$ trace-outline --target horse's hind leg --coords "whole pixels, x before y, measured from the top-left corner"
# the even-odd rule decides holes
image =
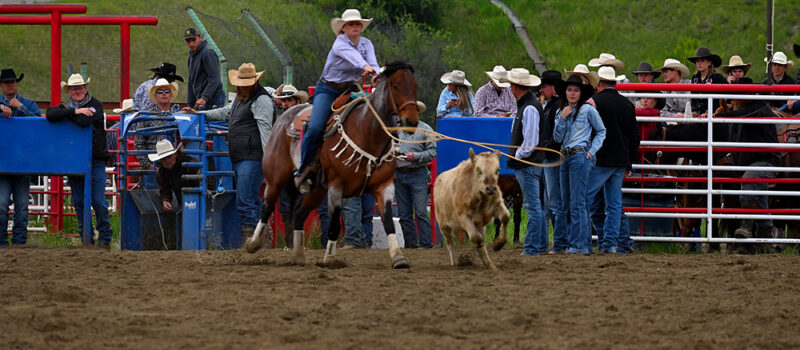
[[[262,205],[262,209],[261,216],[252,236],[246,241],[245,248],[248,253],[254,253],[260,249],[264,245],[266,236],[264,233],[269,229],[269,218],[274,210],[277,197],[280,192],[279,186],[272,186],[268,183],[266,186],[264,199]]]
[[[328,191],[328,207],[330,218],[328,233],[328,242],[323,259],[323,263],[326,263],[330,257],[335,257],[336,253],[336,246],[339,234],[341,229],[340,222],[342,203],[342,193],[341,189],[331,186]]]
[[[385,232],[387,236],[387,240],[389,247],[389,252],[393,268],[397,269],[410,268],[410,264],[405,257],[399,244],[396,237],[392,211],[392,199],[394,196],[394,182],[388,182],[383,188],[372,192],[375,198],[376,198]]]

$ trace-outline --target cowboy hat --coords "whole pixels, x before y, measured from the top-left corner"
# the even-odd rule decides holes
[[[793,44],[793,50],[796,56],[800,58],[800,45],[796,44]]]
[[[179,144],[178,147],[173,147],[173,144],[168,140],[164,139],[159,141],[156,145],[156,154],[148,154],[148,159],[152,162],[158,161],[171,155],[177,152],[182,148],[182,144]]]
[[[720,66],[722,62],[721,57],[717,55],[712,53],[711,50],[705,47],[701,47],[696,50],[696,53],[694,57],[688,57],[687,59],[693,63],[696,63],[697,58],[704,58],[709,59],[712,63],[714,67]]]
[[[343,13],[341,18],[333,18],[331,21],[331,27],[335,35],[340,34],[343,26],[348,22],[360,22],[362,25],[362,32],[368,27],[372,20],[372,18],[368,19],[362,19],[359,10],[355,9],[346,9]]]
[[[485,72],[494,83],[498,87],[503,88],[511,86],[507,83],[500,82],[500,79],[505,78],[508,72],[503,66],[497,65],[490,71]]]
[[[596,87],[599,81],[599,77],[598,77],[596,72],[590,72],[587,66],[583,64],[579,64],[574,67],[572,71],[565,71],[568,77],[572,75],[576,75],[585,77],[593,87]]]
[[[788,60],[786,55],[782,52],[778,51],[773,54],[772,60],[768,60],[766,57],[764,60],[765,62],[775,64],[783,65],[787,66],[787,69],[791,69],[793,65],[793,61],[792,60]]]
[[[119,113],[130,112],[133,106],[133,99],[124,99],[121,104],[121,108],[117,108],[113,109],[114,114],[115,113]]]
[[[154,103],[158,103],[155,98],[156,92],[159,88],[168,87],[171,89],[172,95],[172,99],[176,98],[178,91],[178,86],[176,82],[169,83],[165,78],[159,78],[153,85],[148,88],[148,96],[150,100]]]
[[[275,98],[279,99],[283,99],[291,97],[297,97],[301,102],[299,103],[306,103],[308,100],[308,94],[304,91],[298,89],[292,85],[286,84],[287,85],[282,85],[281,90]]]
[[[173,64],[167,62],[163,62],[159,67],[154,68],[150,68],[150,72],[151,71],[160,76],[168,79],[177,80],[182,82],[184,81],[182,77],[176,74],[176,66]]]
[[[576,85],[580,87],[581,91],[581,96],[579,100],[581,103],[587,100],[594,94],[594,89],[591,85],[587,84],[583,84],[582,80],[579,74],[573,74],[568,77],[566,81],[557,85],[556,88],[556,93],[563,98],[566,98],[566,90],[569,85]]]
[[[61,81],[61,85],[62,89],[66,92],[70,86],[75,86],[88,85],[90,82],[90,78],[88,78],[84,81],[83,77],[81,74],[77,73],[72,75],[68,78],[67,82],[63,81]]]
[[[541,82],[542,84],[557,85],[561,82],[563,82],[563,80],[562,76],[560,72],[555,70],[547,70],[543,72],[542,73],[541,78]]]
[[[506,77],[501,79],[500,78],[501,82],[508,83],[529,87],[535,87],[541,85],[541,79],[535,75],[530,74],[528,70],[523,68],[514,68],[508,72]]]
[[[451,84],[460,85],[473,86],[469,82],[465,77],[465,72],[458,70],[452,70],[454,71],[445,73],[441,76],[440,81],[445,84]]]
[[[229,70],[228,75],[230,83],[235,86],[251,86],[255,84],[261,77],[265,71],[257,72],[253,63],[243,63],[238,70]]]
[[[729,74],[730,70],[738,68],[743,69],[746,73],[752,65],[749,63],[745,64],[741,58],[741,57],[737,55],[733,55],[729,60],[728,65],[724,65],[720,68],[724,73]]]
[[[616,59],[614,55],[606,53],[601,53],[598,58],[594,58],[589,61],[588,65],[591,67],[611,66],[618,70],[624,69],[624,63],[620,60]]]
[[[20,73],[19,77],[16,76],[16,74],[13,69],[9,68],[10,69],[3,69],[0,73],[0,82],[7,82],[12,81],[19,82],[23,79],[24,75],[24,73]]]
[[[653,74],[653,78],[654,80],[660,76],[662,72],[654,71],[652,65],[647,62],[641,62],[636,70],[631,73],[636,74]]]
[[[664,61],[664,65],[656,70],[663,73],[663,69],[674,69],[680,72],[680,77],[688,76],[691,74],[687,66],[679,62],[677,59],[668,58]]]
[[[613,67],[611,66],[603,66],[598,69],[597,74],[600,81],[615,82],[621,81],[625,79],[625,75],[617,75]]]
[[[421,101],[417,101],[416,104],[418,109],[418,113],[422,113],[426,111],[426,105]]]

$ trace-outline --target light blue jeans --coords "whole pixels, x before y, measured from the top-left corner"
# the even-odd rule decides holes
[[[366,193],[359,197],[349,197],[343,199],[342,208],[342,218],[345,228],[345,244],[359,248],[370,248],[372,245],[372,233],[373,227],[372,223],[373,211],[375,200],[373,196]]]
[[[93,160],[91,172],[91,188],[90,192],[91,196],[91,207],[94,209],[97,228],[99,235],[98,239],[100,244],[110,244],[113,234],[110,222],[108,206],[105,196],[105,186],[106,182],[105,165],[105,161]],[[82,236],[84,225],[83,219],[84,199],[84,178],[80,176],[67,176],[72,193],[72,201],[77,217],[79,229]],[[94,243],[93,234],[90,226],[90,243]]]
[[[588,254],[591,246],[586,243],[592,238],[589,229],[586,202],[586,193],[590,168],[591,168],[592,160],[586,158],[587,153],[584,151],[568,156],[560,168],[560,181],[564,212],[568,220],[567,226],[569,231],[568,238],[569,245],[566,252],[573,254]]]
[[[620,235],[620,224],[622,209],[622,184],[626,169],[622,168],[595,166],[590,173],[588,190],[587,191],[587,207],[596,210],[604,210],[605,214],[605,218],[602,230],[602,237],[598,231],[598,245],[601,251],[616,253],[617,249],[617,239]],[[605,208],[598,208],[593,205],[595,197],[602,188],[605,201]]]
[[[553,251],[559,251],[568,249],[568,235],[567,220],[564,209],[560,185],[560,171],[561,165],[553,167],[547,167],[543,168],[547,198],[546,207],[551,212],[553,225]],[[557,162],[557,160],[545,160],[543,164],[551,164]],[[547,228],[547,222],[545,222],[545,228]]]
[[[397,202],[397,210],[406,248],[432,248],[432,231],[427,209],[428,189],[428,172],[427,168],[423,167],[409,173],[395,172],[395,199]]]
[[[241,225],[245,226],[256,226],[260,218],[262,201],[260,197],[260,187],[264,179],[260,161],[252,160],[243,160],[234,164],[236,180],[236,192],[237,208],[241,218]]]
[[[524,241],[524,249],[523,254],[530,255],[538,255],[546,253],[548,248],[548,240],[542,208],[541,197],[541,184],[543,172],[542,168],[537,166],[529,166],[527,167],[515,170],[515,176],[521,188],[525,208],[528,217],[526,235]]]

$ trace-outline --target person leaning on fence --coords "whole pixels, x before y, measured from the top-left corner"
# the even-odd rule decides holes
[[[509,83],[500,83],[499,79],[505,78],[507,74],[506,69],[502,66],[495,66],[492,71],[485,72],[489,78],[489,82],[479,88],[475,94],[475,117],[504,117],[513,116],[516,112],[516,101],[509,88]]]
[[[657,78],[661,76],[661,72],[654,70],[652,65],[648,62],[641,62],[637,68],[638,69],[631,72],[636,76],[639,83],[654,83]],[[649,98],[656,103],[651,107],[643,107],[646,108],[653,108],[659,110],[664,107],[665,102],[664,99],[655,99]],[[637,108],[642,108],[642,103],[639,102],[644,98],[635,98],[634,102]],[[644,103],[650,103],[650,101]]]
[[[182,166],[184,162],[198,162],[198,160],[187,156],[183,150],[183,145],[179,144],[176,148],[169,140],[160,140],[156,145],[156,153],[147,155],[150,161],[159,164],[156,176],[159,189],[159,194],[160,202],[164,211],[172,212],[174,208],[172,204],[173,194],[179,206],[182,202],[182,188],[195,188],[200,186],[200,180],[195,179],[191,180],[183,179],[181,175],[194,174],[198,174],[201,168],[193,167],[186,167]]]
[[[683,78],[690,75],[689,68],[678,60],[670,58],[666,58],[664,65],[656,70],[662,73],[665,84],[687,84],[691,81]],[[660,113],[661,116],[683,116],[686,110],[687,103],[690,103],[690,99],[679,97],[667,97],[663,108],[661,108]],[[681,91],[661,91],[665,94],[684,94],[687,92]]]
[[[170,82],[164,78],[160,78],[154,84],[150,85],[147,91],[147,98],[153,104],[153,108],[148,111],[164,114],[169,114],[177,107],[171,103],[177,95],[178,91],[178,86],[176,82]],[[150,135],[143,134],[135,136],[134,143],[134,150],[156,151],[156,143],[168,136],[163,134]],[[147,120],[136,123],[136,129],[152,128],[165,125],[169,122],[165,120]],[[142,176],[142,182],[140,187],[144,189],[155,189],[158,185],[156,181],[155,175],[146,174]],[[147,170],[155,170],[154,164],[150,160],[147,154],[141,154],[136,156],[142,169]],[[172,138],[177,140],[177,136]]]
[[[187,85],[187,106],[197,110],[206,110],[221,107],[225,104],[225,91],[223,91],[219,66],[218,58],[216,54],[196,28],[191,27],[184,30],[183,35],[184,40],[189,49],[187,64],[189,71]]]
[[[788,71],[793,67],[793,61],[788,59],[784,53],[780,51],[774,53],[771,59],[765,58],[764,61],[767,62],[770,68],[770,72],[767,76],[761,83],[767,85],[791,85],[797,82],[789,76]],[[773,100],[768,103],[774,107],[780,107],[787,101]],[[771,95],[794,95],[794,93],[776,93],[768,93]]]
[[[440,77],[440,81],[447,85],[440,94],[436,110],[436,118],[447,117],[470,117],[474,116],[475,97],[471,89],[471,83],[467,80],[463,71],[457,70],[452,70],[454,71],[445,73]]]
[[[591,239],[587,214],[586,202],[586,191],[588,184],[588,178],[592,163],[592,158],[602,146],[605,138],[606,130],[601,118],[594,107],[586,103],[592,94],[594,89],[591,85],[584,84],[579,75],[572,75],[557,90],[558,94],[563,97],[562,108],[557,115],[553,136],[556,141],[562,143],[561,153],[566,157],[560,171],[561,190],[564,210],[569,230],[569,245],[565,253],[574,254],[589,254],[588,240]]]
[[[601,253],[622,253],[631,253],[631,243],[621,228],[621,220],[627,220],[622,211],[622,186],[624,176],[630,175],[632,164],[637,161],[640,137],[636,119],[635,106],[615,89],[618,77],[612,67],[608,66],[599,68],[598,73],[600,80],[598,87],[599,92],[593,96],[597,111],[606,129],[605,139],[602,147],[598,150],[594,159],[596,163],[590,172],[587,193],[587,205],[592,205],[596,196],[602,190],[605,204],[589,208],[593,212],[600,210],[605,211],[605,221],[602,225],[602,230],[598,227],[598,245]]]
[[[28,209],[31,179],[30,175],[0,175],[0,248],[9,246],[7,233],[9,209],[13,196],[14,211],[11,244],[16,245],[24,245],[27,241]],[[21,116],[41,117],[41,112],[35,102],[19,95],[18,90],[18,84],[24,77],[24,72],[17,76],[12,68],[0,70],[0,89],[2,93],[0,97],[0,118],[5,118]]]
[[[521,68],[513,68],[501,82],[510,83],[512,92],[517,101],[517,112],[514,116],[511,132],[510,144],[514,150],[514,156],[522,161],[508,158],[506,166],[515,171],[515,176],[520,186],[527,215],[527,226],[522,255],[539,255],[547,253],[548,247],[548,237],[543,215],[541,203],[543,168],[529,163],[536,163],[541,164],[545,158],[545,152],[536,148],[545,146],[553,134],[547,135],[544,125],[543,110],[537,97],[531,90],[541,84],[540,78],[529,73],[527,69]]]
[[[727,80],[720,74],[716,72],[716,67],[720,66],[722,62],[721,57],[711,52],[711,50],[705,47],[701,47],[697,49],[695,56],[686,58],[695,64],[697,70],[691,79],[691,84],[728,84]],[[691,107],[693,115],[705,116],[708,112],[709,106],[706,98],[691,99]],[[714,98],[712,110],[716,110],[719,106],[719,101]]]
[[[166,79],[167,83],[172,83],[176,80],[182,82],[184,81],[182,77],[176,74],[176,66],[168,62],[164,62],[158,67],[149,69],[154,73],[151,77],[137,88],[134,94],[132,110],[139,111],[157,112],[160,110],[156,107],[156,103],[149,98],[148,94],[150,87],[154,85],[160,79]],[[178,95],[174,94],[173,98]]]
[[[111,158],[107,150],[103,108],[102,103],[90,94],[88,90],[90,78],[85,79],[79,74],[72,74],[66,82],[62,81],[61,85],[68,98],[58,106],[50,108],[46,111],[47,120],[51,122],[69,121],[81,127],[92,127],[92,152],[90,201],[95,214],[99,234],[97,248],[108,249],[111,241],[113,232],[110,223],[108,204],[105,197],[106,173],[106,161]],[[84,193],[84,180],[82,176],[68,176],[68,181],[72,194],[72,203],[76,213],[80,232],[83,232],[84,224],[91,226],[91,222],[83,223]],[[90,244],[94,243],[93,234],[90,238]]]
[[[397,167],[395,173],[395,197],[401,227],[405,243],[405,248],[432,248],[432,231],[427,209],[428,191],[430,174],[426,165],[437,156],[437,148],[436,141],[423,131],[433,131],[429,125],[420,120],[414,132],[398,131],[398,137],[403,141],[410,141],[415,143],[402,142],[398,143],[398,154]],[[420,116],[427,109],[422,102],[417,102]]]
[[[553,231],[553,248],[547,253],[552,254],[562,253],[568,248],[566,218],[563,209],[560,185],[560,165],[552,165],[561,161],[558,153],[545,151],[542,163],[546,165],[543,169],[545,191],[545,202],[543,206],[545,221],[545,228],[549,227],[548,218],[552,221]],[[561,144],[552,137],[554,129],[556,115],[561,107],[563,98],[557,94],[557,87],[564,83],[561,73],[555,70],[542,71],[539,100],[543,107],[542,122],[542,130],[549,137],[542,147],[555,151],[560,150]]]
[[[261,209],[260,187],[264,179],[261,162],[264,149],[272,128],[273,114],[275,109],[273,100],[258,82],[264,72],[257,72],[253,63],[243,63],[238,70],[228,70],[228,77],[231,84],[236,87],[236,97],[234,101],[224,107],[200,112],[188,107],[184,107],[184,111],[203,114],[209,120],[220,120],[227,121],[229,125],[227,140],[231,162],[234,166],[236,185],[237,208],[241,218],[242,237],[249,237],[255,229],[260,217]]]

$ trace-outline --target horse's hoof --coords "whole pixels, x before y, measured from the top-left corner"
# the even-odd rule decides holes
[[[496,241],[494,242],[492,247],[494,251],[498,251],[502,249],[504,246],[506,242],[505,240],[501,241]]]
[[[252,237],[246,241],[245,248],[247,252],[252,254],[253,253],[257,252],[261,247],[263,242],[263,238],[258,238],[254,240],[253,241]],[[258,236],[261,237],[263,236]]]
[[[396,255],[392,260],[392,268],[395,269],[406,269],[411,267],[409,263],[404,256],[400,255]]]
[[[304,254],[298,254],[292,256],[292,261],[295,265],[299,265],[301,266],[305,265],[306,262]]]

